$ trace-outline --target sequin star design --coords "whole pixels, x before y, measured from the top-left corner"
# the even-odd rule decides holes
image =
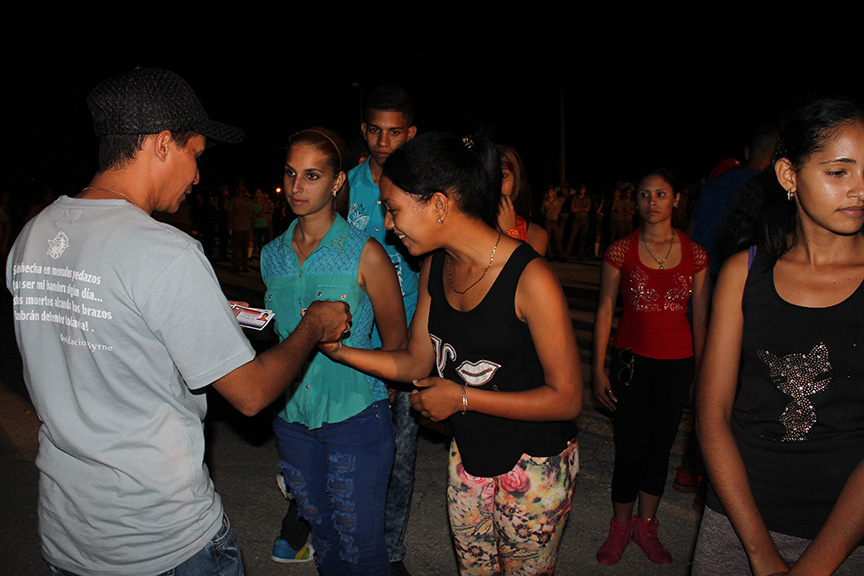
[[[808,353],[795,353],[782,356],[777,356],[766,350],[757,350],[757,355],[768,367],[771,380],[778,390],[793,398],[779,418],[786,431],[782,441],[803,441],[817,420],[816,410],[809,397],[826,389],[831,382],[832,367],[829,358],[829,348],[821,341]]]

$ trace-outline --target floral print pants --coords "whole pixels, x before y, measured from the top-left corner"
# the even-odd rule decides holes
[[[558,548],[570,509],[574,483],[579,468],[578,446],[575,440],[559,455],[547,457],[533,457],[525,454],[511,471],[495,477],[478,477],[468,474],[464,469],[455,440],[450,445],[448,492],[448,510],[461,576],[497,575],[520,576],[554,574]]]

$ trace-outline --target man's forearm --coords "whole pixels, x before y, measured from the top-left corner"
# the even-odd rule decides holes
[[[257,356],[245,365],[239,367],[214,383],[213,386],[229,403],[246,416],[253,416],[271,404],[288,386],[293,380],[318,342],[319,331],[311,329],[304,321],[297,328],[287,339]]]
[[[342,302],[314,302],[307,309],[303,319],[287,339],[213,383],[214,388],[239,411],[248,416],[254,415],[274,401],[294,379],[317,344],[322,340],[336,340],[349,328],[350,316],[347,305]]]

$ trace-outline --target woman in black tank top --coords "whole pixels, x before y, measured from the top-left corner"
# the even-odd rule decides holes
[[[387,213],[385,224],[414,256],[428,255],[421,269],[417,309],[409,329],[409,347],[400,351],[355,350],[336,343],[323,347],[334,358],[383,379],[414,383],[411,401],[417,411],[434,421],[447,421],[454,437],[450,453],[449,508],[451,525],[461,573],[553,574],[558,545],[569,512],[578,459],[573,421],[581,410],[583,389],[578,350],[563,290],[550,267],[529,245],[501,233],[495,224],[501,185],[501,158],[493,143],[485,138],[457,138],[446,134],[432,133],[418,136],[393,153],[385,165],[380,186]]]
[[[864,367],[860,342],[864,331],[864,110],[846,100],[818,100],[794,111],[783,120],[772,166],[746,186],[728,224],[729,246],[738,251],[724,264],[718,279],[697,392],[697,429],[710,483],[693,565],[693,576],[735,574],[864,574],[864,473]]]

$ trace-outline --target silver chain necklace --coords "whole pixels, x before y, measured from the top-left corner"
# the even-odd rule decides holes
[[[658,259],[651,249],[643,234],[641,236],[644,244],[649,254],[652,258],[659,266],[660,271],[665,269],[665,263],[671,253],[672,246],[674,245],[674,229],[670,237],[670,242],[669,247],[666,254],[662,259]]]
[[[118,195],[123,197],[135,206],[140,208],[134,200],[130,197],[124,193],[111,189],[104,188],[100,187],[95,187],[89,186],[82,189],[82,192],[89,190],[96,190],[110,192]]]
[[[500,231],[498,238],[492,250],[489,263],[479,278],[464,290],[462,291],[457,290],[453,281],[450,264],[450,258],[449,253],[447,259],[447,268],[449,281],[452,289],[455,293],[462,295],[479,283],[483,279],[490,269],[493,263],[495,254],[497,250],[497,246],[499,245],[502,234]]]

